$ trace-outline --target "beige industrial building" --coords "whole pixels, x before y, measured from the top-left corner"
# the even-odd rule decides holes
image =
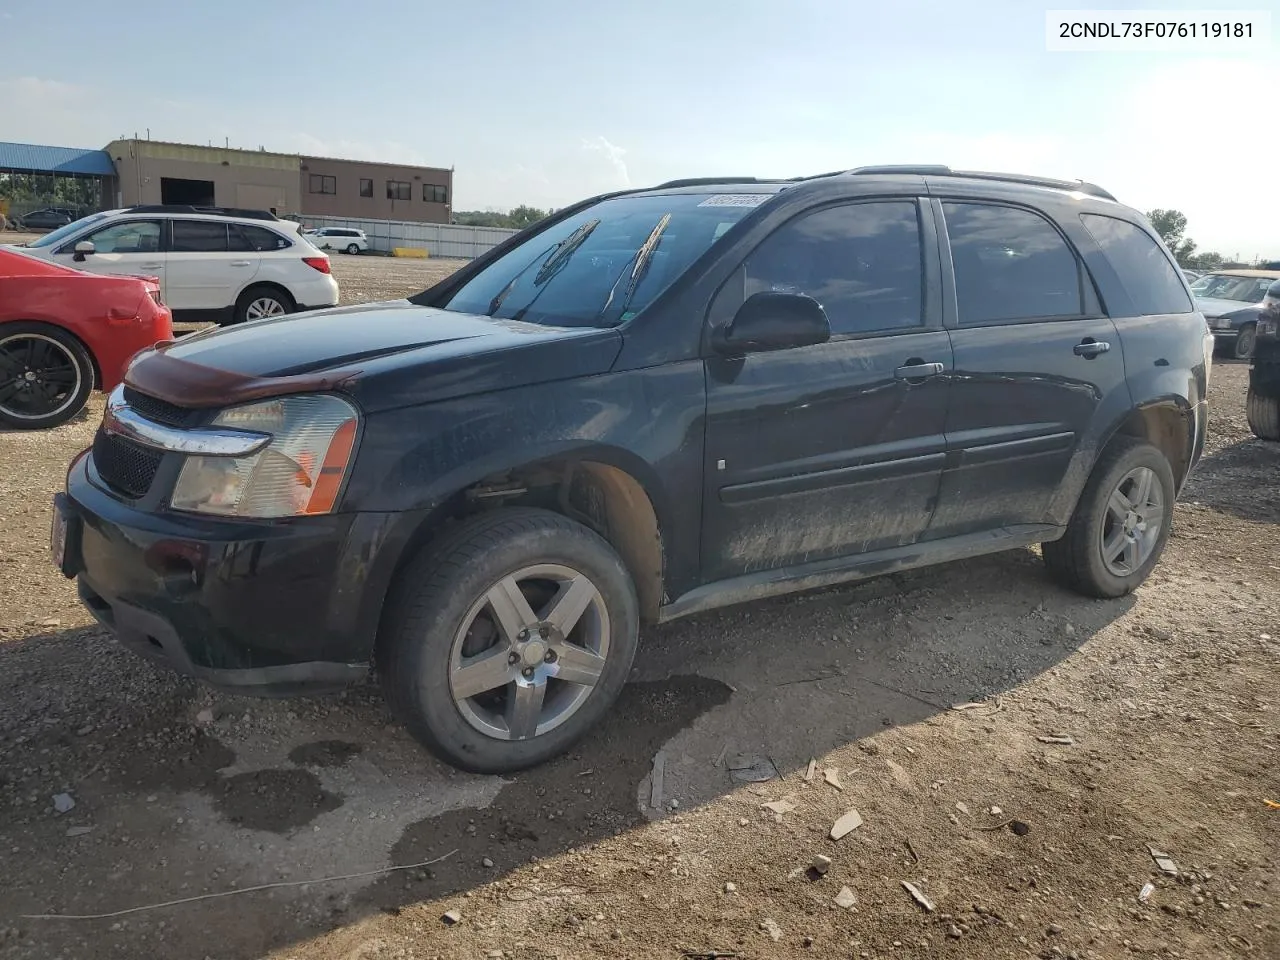
[[[133,139],[113,141],[105,149],[115,169],[116,202],[121,206],[141,204],[194,204],[271,210],[281,216],[317,216],[441,223],[450,223],[452,206],[452,170],[368,162],[146,140]]]

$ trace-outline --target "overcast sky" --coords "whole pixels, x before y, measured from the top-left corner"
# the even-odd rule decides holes
[[[1188,215],[1190,237],[1226,255],[1280,257],[1280,220],[1272,206],[1280,163],[1276,94],[1280,87],[1280,43],[1255,53],[1047,53],[1045,7],[1107,7],[1106,3],[1004,1],[854,3],[847,0],[655,0],[625,4],[617,0],[470,0],[461,4],[417,0],[221,0],[217,2],[62,0],[52,4],[0,0],[0,139],[91,148],[149,128],[152,138],[339,156],[455,167],[455,209],[557,206],[602,190],[698,174],[789,176],[875,163],[927,162],[1093,180],[1138,208],[1176,207]],[[1129,3],[1109,6],[1199,9],[1270,6],[1270,2]]]

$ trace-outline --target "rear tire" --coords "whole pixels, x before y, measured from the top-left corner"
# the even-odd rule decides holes
[[[353,243],[346,248],[346,253],[349,255],[357,255],[361,252],[360,248],[357,244]]]
[[[592,530],[560,515],[542,509],[514,508],[491,511],[463,522],[411,562],[395,583],[378,643],[378,673],[390,707],[414,736],[443,761],[476,773],[505,773],[536,765],[560,753],[596,727],[621,690],[629,674],[638,641],[638,604],[630,575],[612,547]]]
[[[83,409],[95,384],[94,364],[86,348],[76,337],[58,327],[36,322],[0,323],[0,424],[10,429],[33,430],[53,428],[69,421]]]
[[[1251,430],[1259,439],[1271,441],[1280,441],[1280,395],[1262,393],[1249,386],[1246,402],[1246,417]]]
[[[1062,538],[1042,545],[1042,553],[1048,570],[1063,585],[1086,596],[1104,599],[1125,596],[1142,583],[1158,562],[1170,535],[1176,487],[1170,463],[1160,450],[1145,441],[1117,440],[1107,447],[1094,468]]]
[[[1246,360],[1251,358],[1253,354],[1256,340],[1256,327],[1252,324],[1247,324],[1241,328],[1233,346],[1233,356],[1239,360]]]
[[[290,295],[277,287],[265,285],[258,285],[246,289],[237,301],[233,313],[233,323],[238,324],[247,321],[282,316],[296,311],[296,304]]]

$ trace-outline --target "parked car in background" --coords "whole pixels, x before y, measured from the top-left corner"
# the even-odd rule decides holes
[[[1144,216],[1089,183],[893,166],[787,181],[693,179],[581,201],[537,222],[419,296],[200,333],[141,354],[111,397],[92,452],[73,463],[54,510],[55,559],[91,612],[129,648],[185,673],[246,692],[275,693],[336,686],[366,677],[372,659],[392,707],[416,737],[449,762],[474,771],[505,772],[547,760],[594,730],[628,678],[641,626],[752,599],[1040,543],[1047,567],[1064,586],[1096,598],[1132,592],[1153,570],[1169,537],[1175,499],[1204,448],[1212,341],[1175,264]]]
[[[324,227],[313,230],[304,231],[304,235],[315,245],[320,249],[327,250],[331,249],[340,250],[348,254],[354,255],[362,253],[369,249],[369,243],[367,237],[363,231],[351,228],[331,227]]]
[[[75,211],[69,208],[57,207],[49,207],[33,211],[20,218],[22,228],[29,230],[52,230],[69,224],[76,220],[78,216]]]
[[[1271,284],[1260,307],[1257,325],[1257,337],[1251,368],[1246,404],[1247,419],[1253,433],[1259,438],[1272,441],[1280,441],[1280,279]]]
[[[1187,269],[1183,269],[1182,272],[1190,284],[1201,278],[1204,275],[1202,271]]]
[[[56,426],[71,419],[82,409],[95,385],[108,392],[120,382],[126,362],[141,349],[172,339],[171,315],[162,300],[157,279],[119,276],[105,277],[70,269],[12,251],[0,250],[0,426],[12,429],[38,429]]]
[[[154,275],[160,279],[163,296],[177,321],[228,324],[337,305],[340,287],[331,273],[329,257],[299,234],[296,222],[278,219],[268,212],[185,206],[140,206],[92,214],[17,248],[30,256],[99,274]]]
[[[1190,286],[1214,336],[1217,346],[1238,359],[1248,359],[1253,353],[1260,306],[1269,286],[1280,277],[1280,271],[1254,270],[1218,270],[1205,275]]]

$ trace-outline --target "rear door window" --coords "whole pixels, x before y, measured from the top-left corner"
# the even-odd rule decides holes
[[[1020,208],[981,203],[945,202],[943,208],[955,274],[959,324],[969,326],[1024,320],[1074,318],[1084,314],[1080,269],[1076,256],[1057,229],[1042,216]]]
[[[1098,243],[1140,315],[1155,315],[1189,313],[1195,309],[1169,257],[1147,233],[1132,223],[1110,216],[1083,213],[1080,220]]]
[[[171,252],[178,253],[195,253],[228,252],[228,232],[226,223],[214,221],[196,221],[174,220],[172,226],[173,230]]]

